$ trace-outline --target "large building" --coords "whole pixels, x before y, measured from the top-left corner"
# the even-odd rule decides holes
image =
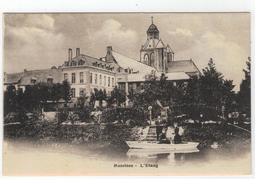
[[[73,57],[73,53],[71,47],[68,51],[68,60],[64,62],[62,68],[63,76],[63,80],[67,80],[71,83],[72,98],[83,96],[90,96],[91,92],[94,92],[94,88],[99,89],[106,90],[108,94],[112,91],[116,84],[116,67],[114,63],[107,62],[100,59],[95,58],[80,53],[80,48],[77,48],[75,57]]]
[[[18,86],[30,85],[36,82],[52,80],[54,82],[61,82],[64,80],[68,80],[71,85],[72,97],[75,98],[85,95],[86,96],[90,96],[94,89],[102,90],[106,90],[108,96],[117,84],[122,89],[124,89],[127,93],[131,90],[135,90],[139,86],[146,82],[147,76],[152,73],[159,77],[163,73],[165,74],[168,80],[173,82],[173,84],[189,80],[191,76],[200,74],[200,72],[193,61],[191,59],[187,60],[175,60],[174,53],[170,46],[164,43],[160,37],[159,30],[152,20],[151,24],[146,32],[147,36],[145,43],[141,46],[140,53],[140,60],[138,61],[121,54],[113,49],[112,46],[108,46],[106,55],[100,58],[96,58],[80,53],[80,48],[76,48],[75,54],[73,57],[73,51],[70,47],[68,50],[68,58],[59,69],[41,70],[28,72],[24,72],[16,74],[7,74],[6,76],[5,85],[14,84]],[[27,83],[24,83],[25,79],[26,78]]]
[[[62,83],[63,79],[62,74],[62,72],[60,68],[52,67],[50,69],[32,70],[24,70],[23,72],[10,74],[4,73],[4,90],[6,90],[6,88],[8,85],[12,85],[17,89],[21,89],[24,91],[26,86],[33,85],[40,83],[50,83],[48,84],[57,83]]]

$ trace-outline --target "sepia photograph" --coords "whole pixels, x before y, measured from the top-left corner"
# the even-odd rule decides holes
[[[252,174],[251,80],[251,12],[160,12],[102,13],[31,13],[3,13],[3,132],[2,171],[5,176],[164,176],[248,176]]]

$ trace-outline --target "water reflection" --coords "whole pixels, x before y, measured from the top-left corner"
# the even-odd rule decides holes
[[[129,149],[126,154],[129,160],[133,161],[144,160],[147,162],[162,163],[169,164],[173,164],[181,162],[192,157],[194,158],[194,155],[200,151],[197,148],[192,150],[186,151],[177,151],[161,150],[141,149]]]

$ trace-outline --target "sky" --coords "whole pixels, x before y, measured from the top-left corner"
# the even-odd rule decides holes
[[[158,28],[160,32],[160,37],[165,44],[169,44],[174,52],[176,60],[183,59],[191,59],[195,62],[199,69],[206,67],[210,58],[213,58],[218,70],[223,73],[225,78],[232,80],[236,86],[235,90],[239,90],[239,85],[244,76],[242,69],[246,67],[247,58],[250,56],[250,13],[141,13],[129,13],[125,14],[119,13],[100,14],[102,13],[82,14],[56,13],[58,14],[4,14],[4,71],[8,73],[20,72],[24,70],[43,69],[61,65],[68,57],[68,48],[73,48],[73,56],[75,56],[75,50],[78,46],[82,53],[99,58],[105,56],[106,52],[106,47],[111,45],[114,50],[131,58],[139,60],[141,45],[145,43],[146,39],[146,32],[151,22],[152,15],[154,23]]]

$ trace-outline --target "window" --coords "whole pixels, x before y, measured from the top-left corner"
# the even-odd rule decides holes
[[[147,64],[149,63],[149,58],[148,54],[145,54],[144,57],[144,63]]]
[[[153,66],[154,66],[154,53],[151,53],[150,58],[150,64],[148,65]]]
[[[92,85],[93,81],[93,73],[90,73],[90,82]]]
[[[84,83],[84,73],[82,72],[80,72],[80,83]]]
[[[84,88],[80,88],[79,96],[82,97],[86,95],[86,89]]]
[[[47,78],[47,83],[49,84],[53,84],[53,78]]]
[[[34,78],[31,79],[31,84],[35,84],[36,83],[36,79]]]
[[[99,84],[102,85],[102,75],[100,73],[99,78]]]
[[[108,77],[108,87],[110,87],[110,77]]]
[[[72,78],[71,83],[75,83],[76,82],[76,78],[75,73],[72,73]]]
[[[71,94],[72,98],[75,98],[75,94],[76,92],[75,88],[71,88]]]
[[[66,73],[64,73],[64,80],[68,80],[68,74]]]
[[[112,87],[114,87],[114,78],[112,78]]]
[[[106,76],[104,76],[104,83],[103,83],[105,87],[106,85]]]
[[[95,74],[95,84],[97,84],[97,74]]]

